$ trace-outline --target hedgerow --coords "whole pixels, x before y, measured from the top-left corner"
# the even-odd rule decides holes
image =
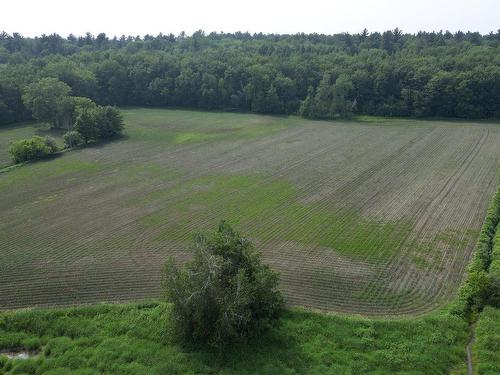
[[[500,251],[496,233],[500,220],[500,186],[496,192],[489,208],[478,239],[475,254],[469,266],[466,278],[459,291],[459,296],[453,312],[463,315],[469,320],[473,320],[483,307],[493,299],[496,301],[496,297],[499,293],[500,263]]]
[[[500,222],[497,226],[497,229],[493,243],[493,247],[491,257],[491,263],[489,269],[489,275],[491,284],[490,289],[491,292],[488,299],[488,304],[496,307],[500,307],[500,229]]]

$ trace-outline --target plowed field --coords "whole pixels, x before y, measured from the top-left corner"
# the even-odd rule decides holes
[[[189,258],[189,244],[195,231],[211,229],[224,218],[253,240],[266,262],[281,273],[281,285],[288,304],[373,316],[417,315],[442,305],[453,297],[462,278],[497,181],[500,151],[500,126],[491,124],[393,120],[383,123],[309,121],[305,119],[238,114],[136,109],[124,111],[127,138],[107,144],[70,152],[52,160],[35,163],[0,174],[0,309],[130,300],[159,296],[160,270],[166,257],[173,256],[180,262]]]

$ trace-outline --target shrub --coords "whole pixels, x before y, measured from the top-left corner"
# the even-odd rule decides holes
[[[81,135],[76,131],[70,131],[66,133],[65,133],[63,137],[65,145],[69,148],[77,147],[83,144],[85,142],[84,141]]]
[[[44,158],[58,151],[58,147],[56,141],[51,137],[47,137],[43,138],[38,136],[35,136],[30,139],[26,139],[10,143],[9,152],[12,156],[15,163],[18,163],[32,160],[36,160]]]
[[[25,350],[31,351],[35,351],[40,349],[41,347],[41,343],[39,338],[37,337],[29,337],[31,338],[24,339],[22,343]]]
[[[491,290],[488,302],[491,305],[500,308],[500,224],[498,224],[495,236],[493,243],[493,248],[489,273],[491,280]]]
[[[75,123],[75,130],[80,134],[84,141],[86,143],[100,139],[109,139],[121,134],[123,129],[123,119],[120,113],[116,108],[109,106],[99,106],[81,109]]]
[[[96,109],[86,109],[81,111],[77,118],[75,123],[74,128],[80,135],[83,139],[86,144],[91,141],[95,141],[99,136],[99,132],[96,123]]]
[[[460,290],[460,297],[464,298],[467,302],[467,313],[475,313],[481,310],[483,306],[485,301],[488,297],[490,293],[491,287],[491,281],[489,276],[486,271],[480,270],[482,271],[475,271],[469,272],[467,279],[463,286]]]
[[[45,145],[49,148],[50,152],[50,153],[54,153],[58,151],[59,150],[59,146],[58,146],[56,141],[53,137],[47,136],[44,139],[44,141]]]
[[[98,130],[100,139],[107,139],[115,137],[121,134],[123,129],[123,119],[119,111],[115,108],[111,106],[106,106],[102,107],[98,107],[96,115],[96,123]]]
[[[164,288],[167,301],[173,303],[172,320],[178,337],[185,340],[208,344],[220,349],[230,342],[242,341],[256,332],[277,322],[283,306],[283,299],[278,289],[278,275],[261,262],[260,255],[253,247],[251,242],[232,229],[229,225],[222,221],[215,233],[207,237],[202,234],[197,234],[194,243],[194,259],[179,270],[172,259],[166,263],[164,274]]]

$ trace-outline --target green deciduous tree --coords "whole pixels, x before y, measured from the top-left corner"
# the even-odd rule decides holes
[[[299,111],[299,114],[304,117],[313,118],[314,116],[314,88],[311,86],[309,86],[307,95],[305,99],[301,104]]]
[[[425,110],[427,115],[433,115],[449,117],[456,117],[458,108],[457,103],[459,78],[457,73],[452,72],[440,71],[432,77],[425,87],[424,95],[425,99]]]
[[[194,258],[182,268],[178,268],[173,260],[167,261],[164,272],[164,286],[166,299],[173,304],[172,320],[177,334],[184,340],[205,343],[220,349],[230,343],[244,340],[262,329],[276,323],[283,306],[283,300],[278,288],[278,275],[260,262],[260,254],[256,252],[249,240],[243,237],[223,221],[215,232],[209,236],[198,234],[194,241]]]
[[[48,123],[54,127],[60,126],[58,120],[61,116],[60,111],[64,111],[68,109],[67,102],[71,89],[68,85],[55,78],[43,78],[37,82],[30,84],[25,88],[23,96],[23,103],[31,112],[34,118],[42,122]]]
[[[353,83],[347,76],[343,74],[338,77],[335,83],[332,88],[332,93],[333,97],[330,112],[332,118],[337,116],[342,117],[346,117],[350,115],[353,109],[353,102],[350,98],[354,89]]]
[[[77,115],[74,128],[81,136],[85,143],[93,141],[109,139],[121,135],[124,126],[122,116],[116,107],[109,106],[97,106],[94,104],[82,100],[76,108]]]
[[[114,107],[110,106],[106,106],[102,107],[100,106],[96,109],[95,116],[96,124],[98,131],[98,138],[103,139],[109,139],[121,135],[123,128],[123,118],[118,109]]]
[[[69,60],[61,60],[63,61],[51,62],[44,68],[43,72],[45,76],[56,78],[70,86],[73,95],[77,96],[92,97],[96,97],[98,88],[97,81],[94,73],[89,70],[89,69]]]
[[[83,139],[84,143],[89,143],[89,142],[97,140],[99,136],[99,130],[97,126],[97,113],[96,109],[92,109],[86,108],[80,112],[76,119],[74,127],[75,131],[79,133]]]
[[[317,88],[313,103],[313,117],[318,118],[327,118],[331,117],[331,107],[333,94],[332,90],[331,79],[331,73],[325,73]]]
[[[0,123],[9,123],[36,118],[67,129],[72,115],[70,101],[53,102],[54,95],[31,95],[39,99],[28,100],[27,92],[24,106],[21,93],[27,91],[27,86],[47,77],[64,82],[75,96],[89,97],[100,105],[171,106],[240,110],[267,113],[296,114],[303,102],[303,113],[312,118],[332,118],[349,115],[351,110],[359,114],[397,116],[439,116],[469,118],[500,118],[500,70],[497,57],[500,46],[499,32],[482,35],[472,32],[421,32],[411,35],[395,29],[391,31],[369,33],[326,35],[309,34],[287,35],[196,33],[192,35],[107,38],[104,34],[62,38],[55,34],[33,38],[4,34],[0,39]],[[352,89],[346,94],[341,92],[338,81],[343,75],[352,82]],[[314,97],[307,92],[311,85],[314,91]]]

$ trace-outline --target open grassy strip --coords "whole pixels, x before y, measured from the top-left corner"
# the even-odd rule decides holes
[[[234,115],[229,113],[217,112],[208,113],[200,111],[168,110],[168,115],[171,126],[165,127],[165,119],[166,109],[127,109],[123,113],[127,124],[134,124],[126,129],[126,134],[135,140],[140,141],[163,144],[182,144],[195,143],[218,140],[226,140],[244,138],[249,139],[278,132],[301,122],[298,118],[264,116],[260,119],[256,115],[244,114]]]
[[[463,347],[467,337],[465,322],[446,313],[435,313],[425,317],[411,320],[374,320],[336,315],[325,315],[293,309],[286,311],[279,327],[252,339],[247,346],[236,345],[227,350],[224,358],[202,348],[181,346],[170,338],[167,319],[168,306],[155,303],[121,305],[101,305],[75,308],[23,311],[0,314],[0,349],[25,349],[39,352],[36,356],[27,360],[9,360],[0,354],[0,374],[94,374],[257,374],[342,374],[355,373],[444,374],[463,361]]]
[[[68,153],[59,158],[23,167],[0,175],[0,211],[0,252],[5,260],[0,266],[0,309],[126,300],[158,296],[159,270],[166,257],[172,256],[181,262],[189,258],[189,244],[194,231],[211,228],[221,218],[227,219],[256,243],[267,263],[282,273],[282,288],[289,304],[376,316],[420,314],[452,300],[471,255],[495,180],[500,129],[497,125],[408,121],[387,123],[325,122],[282,117],[181,111],[133,109],[124,111],[127,138],[114,142]]]
[[[475,326],[475,340],[473,348],[473,364],[478,375],[491,375],[500,373],[500,308],[491,306],[486,306],[479,316],[479,318]],[[496,219],[489,222],[493,225],[497,222],[493,239],[488,270],[488,275],[492,278],[500,279],[500,224],[498,221],[500,210],[498,203],[500,203],[500,189],[496,194],[494,202],[490,211],[490,217],[494,217],[496,211]]]
[[[500,309],[488,306],[481,312],[478,322],[477,321],[475,328],[475,340],[473,348],[475,372],[479,375],[494,375],[500,373]]]
[[[497,374],[500,369],[500,362],[498,358],[498,350],[500,346],[500,337],[497,333],[500,326],[500,318],[498,306],[500,305],[500,294],[498,289],[500,277],[500,186],[496,191],[492,198],[477,241],[473,258],[468,267],[466,276],[460,287],[458,297],[451,306],[450,312],[454,315],[462,317],[469,325],[470,335],[467,346],[467,367],[463,366],[454,369],[453,374]]]

